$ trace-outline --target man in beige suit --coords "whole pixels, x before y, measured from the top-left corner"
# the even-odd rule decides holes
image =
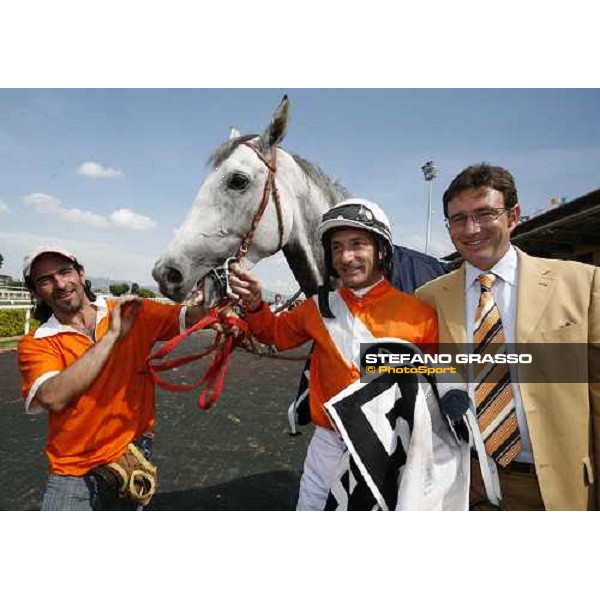
[[[417,290],[416,295],[438,311],[440,344],[478,343],[478,334],[500,329],[502,342],[536,344],[569,343],[587,346],[581,362],[572,366],[580,373],[575,383],[554,383],[550,364],[541,365],[543,383],[525,381],[510,375],[502,393],[507,404],[496,411],[484,427],[479,411],[489,400],[477,396],[477,381],[469,384],[471,398],[482,435],[492,469],[497,472],[504,508],[511,510],[583,510],[597,508],[600,459],[600,269],[577,262],[535,258],[513,247],[509,236],[518,223],[520,212],[516,188],[511,174],[501,167],[479,164],[467,168],[454,179],[443,195],[444,212],[452,241],[465,262],[460,269],[434,280]],[[471,508],[489,508],[478,461],[472,460]],[[564,365],[575,361],[566,352],[558,360]],[[482,324],[497,309],[496,323]],[[502,435],[507,436],[496,443],[500,448],[489,450]],[[511,421],[514,426],[512,433],[507,434]]]

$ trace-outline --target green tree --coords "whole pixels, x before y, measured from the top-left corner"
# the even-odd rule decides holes
[[[129,291],[129,283],[116,283],[109,285],[109,289],[110,293],[114,296],[121,296]]]
[[[18,280],[14,280],[12,277],[8,276],[8,278],[2,278],[0,281],[0,285],[7,287],[20,287],[22,286],[22,282]]]
[[[142,298],[155,298],[156,294],[151,290],[146,288],[140,288],[138,292],[139,297]]]

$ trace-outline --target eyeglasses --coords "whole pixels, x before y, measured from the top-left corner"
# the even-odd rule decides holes
[[[475,210],[471,213],[459,213],[445,219],[447,227],[456,229],[465,227],[470,216],[475,224],[484,224],[494,222],[503,214],[511,211],[514,207],[508,208],[488,208]]]

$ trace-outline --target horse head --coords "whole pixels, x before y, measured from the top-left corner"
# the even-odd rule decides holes
[[[212,155],[209,161],[211,170],[203,182],[188,214],[164,253],[155,264],[153,275],[163,294],[177,301],[182,301],[195,292],[209,306],[217,299],[206,275],[213,269],[219,267],[229,258],[236,257],[253,264],[282,249],[299,284],[306,293],[313,293],[322,280],[322,254],[315,232],[320,215],[331,205],[343,198],[342,189],[333,184],[318,168],[278,147],[286,134],[289,121],[289,102],[285,95],[262,135],[240,135],[236,128],[231,128],[230,137]]]

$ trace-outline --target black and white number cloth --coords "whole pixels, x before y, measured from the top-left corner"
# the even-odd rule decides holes
[[[449,390],[444,386],[438,386],[435,379],[418,374],[389,375],[384,374],[367,383],[356,382],[326,403],[325,408],[330,419],[348,447],[327,499],[326,510],[468,510],[469,466],[469,445],[457,440],[440,411],[438,398]],[[404,354],[419,352],[412,344],[397,341],[396,352]]]

